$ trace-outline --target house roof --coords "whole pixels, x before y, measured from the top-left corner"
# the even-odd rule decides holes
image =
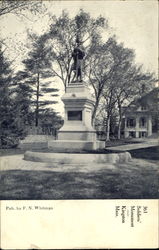
[[[123,111],[128,112],[132,112],[137,111],[137,109],[141,106],[146,106],[148,110],[149,111],[153,112],[157,112],[159,109],[159,87],[157,87],[155,88],[149,92],[144,94],[140,97],[139,98],[135,98],[127,107],[123,107]]]

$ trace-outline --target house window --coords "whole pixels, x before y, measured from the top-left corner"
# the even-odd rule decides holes
[[[140,131],[139,134],[139,138],[142,138],[147,136],[147,132],[143,131]]]
[[[142,111],[147,110],[147,106],[146,105],[142,105],[141,108]]]
[[[145,117],[141,117],[139,120],[139,127],[146,127],[146,118]]]
[[[135,118],[128,118],[127,121],[127,127],[135,127],[136,126],[136,122]]]
[[[129,133],[129,137],[132,138],[136,138],[136,133],[134,131],[130,131]]]
[[[82,111],[68,111],[68,120],[74,120],[79,121],[80,120],[81,122],[82,118]]]

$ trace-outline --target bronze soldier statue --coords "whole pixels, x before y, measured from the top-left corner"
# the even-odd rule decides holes
[[[73,51],[72,55],[73,61],[73,63],[71,69],[71,73],[73,70],[74,74],[73,78],[71,82],[79,82],[77,81],[81,82],[83,81],[82,76],[82,69],[83,59],[85,55],[85,53],[82,47],[82,43],[79,41],[77,41],[77,44]]]

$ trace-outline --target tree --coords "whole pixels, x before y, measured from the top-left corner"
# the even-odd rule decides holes
[[[87,44],[87,47],[85,47],[86,53],[86,62],[88,57],[87,51],[91,43],[91,40],[95,37],[100,36],[100,31],[106,27],[107,27],[107,21],[103,17],[99,17],[95,19],[90,17],[90,15],[82,10],[80,10],[78,14],[73,18],[70,18],[67,12],[63,12],[59,18],[53,17],[53,22],[51,26],[50,25],[50,30],[48,34],[48,39],[47,41],[48,45],[52,51],[51,55],[53,63],[52,68],[53,73],[61,80],[65,88],[70,80],[71,68],[72,53],[76,43],[76,39],[81,40],[83,44]]]
[[[56,136],[57,134],[57,130],[63,125],[63,121],[61,117],[58,112],[56,112],[52,109],[48,109],[50,108],[46,109],[42,112],[41,112],[39,117],[40,123],[40,125],[44,134],[51,135],[52,135]]]
[[[102,96],[104,100],[105,111],[106,115],[106,122],[105,126],[106,132],[106,140],[105,140],[106,142],[110,140],[110,136],[111,118],[113,112],[112,112],[115,107],[116,101],[116,99],[114,95],[114,88],[113,84],[110,83],[104,90]]]
[[[105,98],[102,97],[99,105],[97,111],[95,118],[95,122],[94,120],[95,126],[100,133],[100,134],[104,136],[105,134],[106,142],[109,141],[110,137],[111,134],[112,138],[115,136],[116,132],[117,124],[117,120],[118,116],[117,111],[115,105],[109,108],[108,103],[109,103],[109,99]]]
[[[123,114],[122,111],[123,111],[122,107],[124,103],[129,103],[132,99],[133,98],[141,92],[142,88],[143,81],[144,82],[146,90],[146,88],[150,90],[152,87],[152,83],[154,83],[155,79],[153,75],[154,74],[142,72],[142,67],[135,64],[135,54],[133,50],[128,48],[124,48],[123,44],[118,44],[116,40],[114,38],[110,38],[107,43],[108,44],[109,44],[108,48],[112,56],[113,60],[113,68],[112,73],[110,77],[113,85],[114,98],[116,99],[116,103],[118,112],[118,139],[120,139],[121,133],[121,126]]]
[[[90,48],[89,51],[90,56],[88,60],[87,73],[87,77],[88,75],[89,82],[92,87],[94,91],[95,99],[96,100],[95,103],[93,112],[92,117],[92,123],[94,123],[94,121],[96,114],[101,98],[102,98],[104,89],[108,79],[109,79],[110,69],[111,71],[112,60],[111,55],[107,49],[107,44],[102,44],[101,41],[96,39],[94,42],[93,40]]]
[[[46,40],[45,34],[39,37],[35,36],[37,35],[32,34],[31,36],[32,40],[32,48],[30,52],[28,54],[28,58],[23,61],[23,62],[25,69],[24,68],[25,76],[25,83],[26,83],[31,86],[35,97],[32,101],[32,106],[34,107],[35,113],[35,126],[37,127],[39,123],[39,113],[44,111],[44,110],[47,106],[48,105],[57,103],[56,101],[52,100],[47,100],[41,97],[46,97],[47,94],[51,94],[51,97],[59,96],[53,92],[57,92],[59,90],[55,88],[51,88],[50,85],[54,81],[50,78],[54,76],[51,70],[50,71],[51,66],[51,62],[49,57],[50,49],[45,46],[45,38]]]
[[[17,120],[14,102],[13,89],[14,86],[12,76],[12,71],[10,67],[10,63],[5,57],[1,47],[0,48],[0,113],[1,117],[0,122],[0,146],[3,147],[8,147],[17,144],[18,140],[22,133],[22,131],[17,125]]]
[[[16,0],[2,0],[0,6],[0,16],[2,16],[7,14],[11,14],[22,15],[22,12],[26,10],[30,10],[32,12],[36,13],[39,9],[41,6],[42,1],[30,1],[22,0],[24,1]]]
[[[103,102],[103,109],[105,110],[106,118],[106,141],[109,140],[110,128],[110,121],[112,117],[112,112],[115,107],[118,111],[118,138],[120,139],[122,115],[122,105],[126,102],[130,102],[135,95],[139,94],[139,90],[141,90],[141,86],[144,80],[147,86],[151,86],[155,79],[151,73],[145,73],[141,71],[141,66],[137,67],[135,63],[135,54],[132,49],[124,48],[123,44],[118,44],[115,38],[114,38],[109,38],[105,44],[101,44],[101,42],[95,45],[92,50],[91,56],[89,59],[89,65],[88,69],[89,81],[93,88],[95,93],[96,101],[92,118],[94,119],[99,106],[100,102]]]
[[[0,123],[0,145],[3,145],[4,141],[5,134],[4,130],[7,125],[9,126],[8,122],[7,121],[10,117],[10,111],[12,106],[11,104],[11,100],[9,90],[9,85],[11,81],[11,71],[9,62],[5,59],[2,49],[1,44],[0,46],[0,112],[1,116]]]
[[[14,89],[13,94],[14,92],[14,108],[16,112],[16,114],[17,124],[19,128],[23,128],[24,131],[27,125],[32,125],[33,120],[31,106],[33,90],[31,86],[28,85],[25,81],[25,80],[27,76],[26,72],[20,71],[18,72],[17,72],[13,79],[15,88]]]

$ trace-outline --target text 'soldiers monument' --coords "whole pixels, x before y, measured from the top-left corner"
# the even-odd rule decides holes
[[[100,141],[97,141],[96,136],[96,132],[92,125],[91,119],[92,115],[93,108],[95,101],[89,90],[89,89],[83,81],[83,62],[85,55],[84,48],[83,50],[82,43],[76,38],[76,45],[72,53],[73,62],[69,78],[69,83],[66,89],[66,93],[63,95],[62,100],[64,103],[65,114],[64,123],[63,127],[59,130],[58,135],[58,140],[54,141],[50,141],[48,144],[49,148],[65,151],[73,151],[88,150],[92,150],[104,147],[104,143]],[[73,73],[72,80],[71,78],[72,72]]]

